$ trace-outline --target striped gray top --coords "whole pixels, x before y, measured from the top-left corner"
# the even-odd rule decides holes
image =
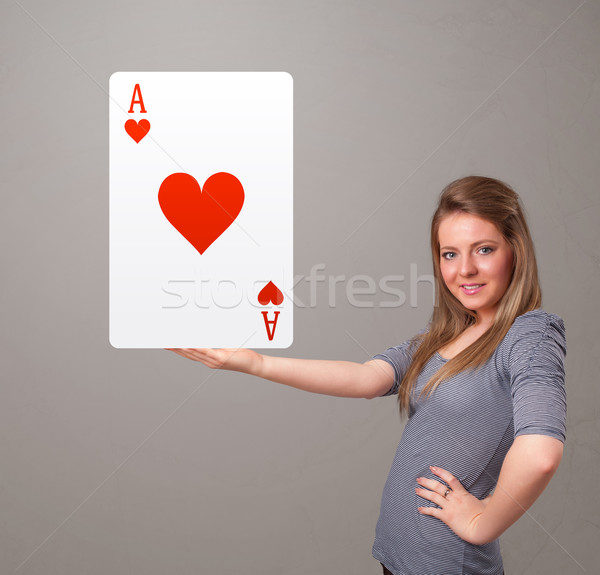
[[[417,397],[425,384],[446,360],[436,353],[429,360],[419,375],[411,401],[409,418],[401,438],[383,493],[372,555],[396,575],[502,575],[503,567],[498,540],[478,546],[465,542],[439,519],[418,513],[417,507],[435,504],[415,494],[416,478],[421,476],[439,480],[429,469],[430,464],[443,468],[457,477],[468,491],[478,498],[485,498],[495,486],[503,460],[515,437],[524,434],[542,434],[565,441],[566,396],[564,383],[565,329],[561,317],[536,309],[518,317],[491,357],[480,369],[466,371],[441,383],[431,396]],[[395,384],[385,395],[397,395],[399,383],[411,361],[410,340],[373,357],[389,362],[395,370]]]

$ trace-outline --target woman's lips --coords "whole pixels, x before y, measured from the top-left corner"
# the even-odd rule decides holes
[[[485,287],[485,284],[464,284],[460,286],[461,290],[467,295],[473,295],[477,293],[484,287]]]

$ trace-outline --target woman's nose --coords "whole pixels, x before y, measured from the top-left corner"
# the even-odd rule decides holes
[[[474,275],[477,273],[477,269],[475,263],[471,257],[467,256],[462,259],[462,263],[460,271],[462,276],[469,277]]]

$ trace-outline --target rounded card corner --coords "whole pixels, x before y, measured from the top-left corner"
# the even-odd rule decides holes
[[[114,349],[123,349],[124,347],[122,344],[117,341],[115,341],[115,339],[114,335],[110,334],[109,335],[109,342],[110,346]]]
[[[114,71],[116,72],[112,72],[109,77],[109,86],[113,81],[117,81],[115,77],[123,73],[124,72],[118,71]]]

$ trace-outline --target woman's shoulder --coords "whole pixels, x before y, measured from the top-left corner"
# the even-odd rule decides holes
[[[525,354],[543,344],[547,345],[556,346],[563,349],[563,353],[566,353],[566,342],[564,320],[559,316],[540,309],[536,309],[516,317],[502,343],[502,348],[514,359],[515,355]]]
[[[560,316],[550,313],[538,308],[516,317],[508,333],[514,337],[521,337],[525,334],[530,333],[540,333],[547,332],[549,328],[557,328],[564,331],[564,321]]]

